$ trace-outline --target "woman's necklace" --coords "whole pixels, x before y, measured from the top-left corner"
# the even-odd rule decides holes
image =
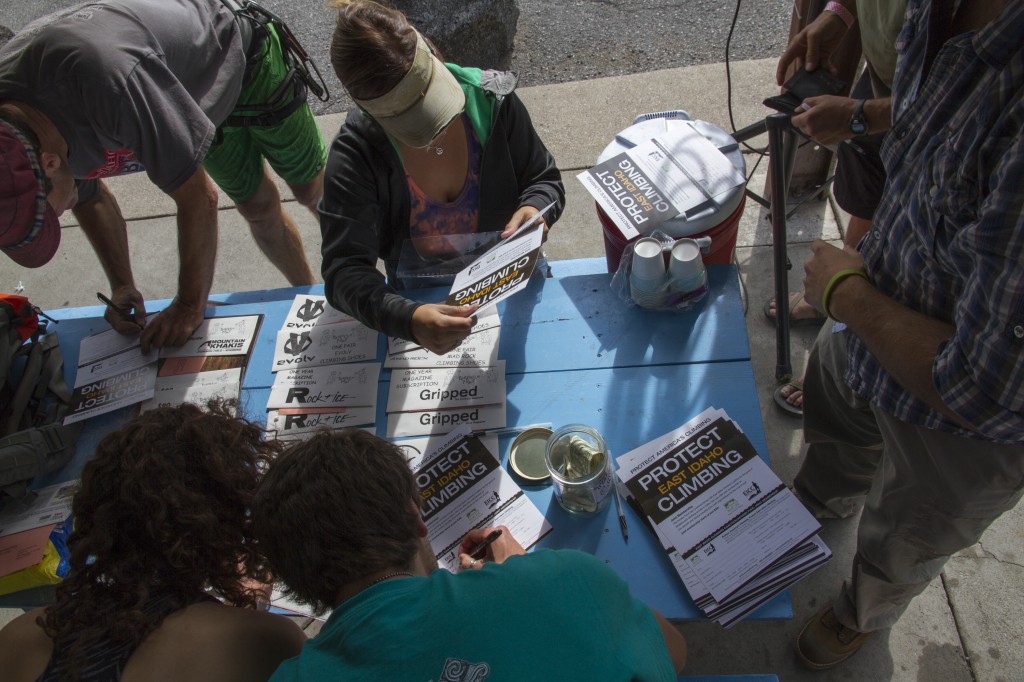
[[[436,145],[428,144],[425,149],[428,153],[430,149],[434,149],[436,154],[436,155],[440,156],[444,154],[444,148],[440,144]],[[448,130],[447,126],[435,139],[436,140],[443,142]]]

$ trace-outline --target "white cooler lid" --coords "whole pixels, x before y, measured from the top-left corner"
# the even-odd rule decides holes
[[[745,189],[745,183],[726,192],[718,205],[709,207],[689,217],[681,216],[662,222],[645,231],[641,229],[641,234],[648,234],[658,229],[676,239],[708,231],[726,220],[736,209],[742,200]],[[691,120],[687,112],[681,111],[645,114],[637,117],[634,124],[617,134],[615,138],[602,152],[597,159],[599,163],[651,139]],[[746,173],[745,160],[738,144],[730,135],[720,128],[705,121],[691,121],[695,129],[719,149],[745,177]]]

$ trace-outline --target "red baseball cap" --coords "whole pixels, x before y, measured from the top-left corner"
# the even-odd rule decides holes
[[[57,215],[47,201],[45,177],[35,148],[24,134],[14,126],[0,119],[0,249],[13,260],[23,266],[33,268],[42,266],[52,259],[60,243],[61,231]]]

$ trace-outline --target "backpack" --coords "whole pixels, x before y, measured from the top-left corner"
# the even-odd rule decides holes
[[[20,499],[27,494],[32,479],[60,468],[72,457],[83,423],[65,426],[60,423],[70,407],[71,392],[63,378],[63,360],[56,333],[47,331],[47,322],[40,322],[38,311],[24,296],[0,294],[0,504],[7,498]]]

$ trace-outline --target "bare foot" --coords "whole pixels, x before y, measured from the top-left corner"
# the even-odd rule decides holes
[[[780,388],[779,393],[789,404],[802,409],[803,403],[803,390],[791,384],[785,384]]]
[[[789,297],[789,302],[790,308],[789,312],[790,320],[813,320],[823,316],[810,304],[805,299],[802,292],[790,292]],[[773,319],[777,319],[776,302],[773,298],[768,305],[768,316]]]

